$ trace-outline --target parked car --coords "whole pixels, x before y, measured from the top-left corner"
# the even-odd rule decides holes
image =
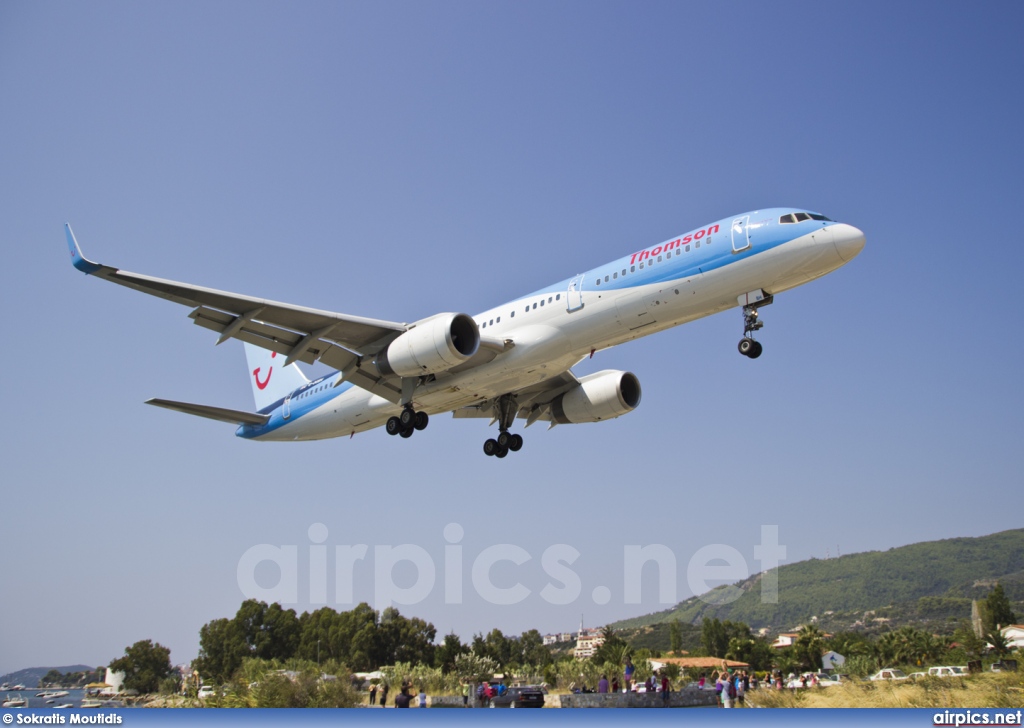
[[[909,678],[902,670],[894,668],[882,669],[874,675],[870,676],[870,681],[891,680],[905,680]]]
[[[215,688],[212,686],[202,685],[198,692],[198,698],[202,699],[209,698],[215,696],[216,692]]]
[[[1005,659],[992,663],[991,668],[992,672],[1017,671],[1017,659]]]
[[[540,685],[509,687],[504,695],[497,695],[491,698],[490,707],[495,708],[517,708],[532,707],[541,708],[544,704],[544,690]]]
[[[908,678],[912,680],[928,677],[927,673],[921,672],[914,672],[909,674]]]
[[[825,687],[837,686],[841,684],[841,679],[839,675],[824,673],[815,673],[818,686]]]
[[[967,670],[959,666],[938,666],[929,668],[928,675],[934,677],[966,677],[968,674]]]

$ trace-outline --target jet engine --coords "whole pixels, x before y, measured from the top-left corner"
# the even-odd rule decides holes
[[[582,378],[578,385],[561,395],[551,402],[551,418],[553,422],[560,424],[595,422],[615,418],[632,411],[639,405],[641,398],[641,387],[638,379],[633,373],[614,370],[604,370]]]
[[[461,313],[442,313],[419,322],[415,326],[399,336],[375,357],[374,363],[378,371],[384,376],[393,375],[412,377],[445,371],[468,360],[477,352],[480,342],[479,328],[473,318]]]

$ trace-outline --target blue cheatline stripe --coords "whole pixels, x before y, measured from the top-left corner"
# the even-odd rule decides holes
[[[298,420],[304,415],[322,406],[351,389],[354,385],[350,382],[344,382],[336,387],[329,383],[337,374],[331,374],[309,383],[291,394],[290,415],[286,420],[283,416],[282,406],[284,402],[283,398],[260,410],[260,414],[271,414],[271,419],[264,425],[242,425],[236,431],[236,436],[248,439],[257,438],[275,431]],[[326,388],[307,397],[300,397],[301,394],[326,383]]]
[[[719,231],[713,235],[714,243],[709,246],[704,238],[700,250],[694,247],[696,241],[691,241],[689,253],[682,245],[672,249],[684,251],[653,265],[649,264],[650,258],[644,260],[644,269],[640,270],[640,262],[630,263],[632,254],[583,273],[583,289],[588,294],[608,290],[619,290],[676,280],[716,270],[731,263],[774,248],[815,231],[838,224],[833,221],[807,221],[785,225],[773,224],[753,230],[750,234],[758,239],[749,248],[739,253],[732,253],[731,224],[735,219],[753,215],[753,212],[717,221],[706,227],[719,226]],[[565,293],[573,277],[534,292],[512,302],[513,307],[520,301],[553,294]],[[776,222],[781,214],[805,211],[792,208],[774,208],[758,212]],[[652,250],[695,233],[691,231],[685,235],[675,237],[640,250]],[[629,271],[634,266],[636,271],[621,276],[622,269]],[[603,280],[600,287],[594,283],[598,276]],[[603,281],[604,275],[609,276],[609,283]],[[619,278],[611,278],[617,272],[621,274]]]

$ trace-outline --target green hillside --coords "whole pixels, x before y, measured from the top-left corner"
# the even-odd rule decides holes
[[[762,603],[760,592],[761,574],[689,599],[671,609],[615,623],[614,629],[633,630],[678,619],[684,623],[697,624],[706,617],[738,621],[774,632],[787,631],[813,620],[826,629],[859,629],[867,631],[890,628],[894,624],[919,623],[932,629],[970,617],[971,599],[984,597],[998,579],[1017,607],[1024,599],[1024,528],[976,538],[959,538],[914,544],[878,552],[857,553],[825,560],[815,559],[778,567],[778,604]]]

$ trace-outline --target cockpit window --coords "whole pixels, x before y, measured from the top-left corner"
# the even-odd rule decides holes
[[[780,224],[786,224],[800,222],[808,220],[831,221],[831,219],[821,214],[813,213],[798,212],[782,215],[779,220]]]

